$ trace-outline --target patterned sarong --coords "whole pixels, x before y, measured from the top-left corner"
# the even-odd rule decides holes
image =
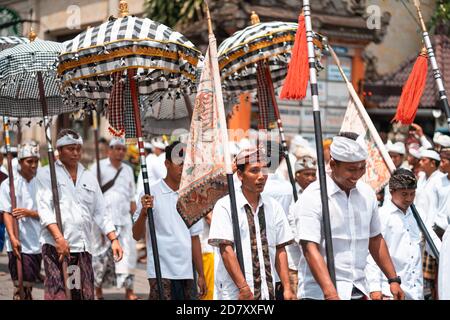
[[[71,253],[70,258],[68,262],[69,284],[68,284],[71,290],[71,300],[94,300],[94,275],[92,265],[92,256],[87,252],[81,252],[79,253]],[[66,297],[64,287],[64,281],[62,273],[62,265],[59,261],[57,252],[55,246],[44,244],[42,248],[42,257],[44,261],[44,267],[46,278],[44,284],[44,300],[66,300]],[[71,274],[70,269],[76,270]]]

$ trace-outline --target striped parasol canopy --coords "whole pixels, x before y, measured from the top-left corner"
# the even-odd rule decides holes
[[[29,43],[29,41],[28,39],[24,37],[12,36],[0,36],[0,51],[13,47],[20,44]]]
[[[64,50],[60,57],[58,71],[62,78],[63,86],[70,88],[75,95],[96,99],[108,99],[111,92],[113,79],[110,75],[116,72],[131,69],[137,69],[136,79],[139,84],[139,94],[144,95],[149,95],[151,100],[157,100],[165,93],[178,90],[190,90],[196,75],[196,66],[201,54],[190,41],[181,34],[164,25],[146,18],[144,19],[131,16],[126,16],[122,18],[112,19],[96,27],[87,29],[72,40],[66,42]]]
[[[298,25],[297,23],[283,22],[265,22],[251,25],[242,30],[238,31],[222,42],[218,49],[219,59],[219,65],[224,88],[224,96],[227,100],[232,99],[244,91],[256,93],[257,87],[257,63],[263,60],[267,60],[269,65],[275,89],[281,87],[286,76],[291,52],[293,46]]]
[[[48,106],[49,116],[56,115],[68,112],[74,112],[83,106],[80,101],[75,101],[63,97],[59,80],[56,73],[56,68],[59,55],[63,49],[63,45],[57,42],[36,40],[32,42],[18,45],[0,52],[0,115],[11,117],[27,118],[43,116],[39,92],[37,77],[37,72],[42,72],[46,97]]]

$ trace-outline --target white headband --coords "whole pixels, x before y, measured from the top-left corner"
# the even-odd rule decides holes
[[[441,161],[440,155],[435,151],[433,150],[429,150],[425,149],[420,151],[420,157],[423,158],[429,158],[437,161]]]
[[[30,157],[35,157],[40,158],[39,149],[39,145],[35,142],[31,141],[23,143],[19,147],[17,159],[19,160]]]
[[[75,144],[79,145],[83,145],[83,140],[81,136],[80,135],[78,139],[76,139],[69,133],[65,135],[57,140],[56,144],[56,148],[58,148],[69,145]]]
[[[119,138],[115,137],[113,138],[112,138],[109,144],[110,147],[113,147],[118,145],[122,146],[126,146],[125,139],[123,138]]]
[[[344,162],[357,162],[362,161],[367,159],[368,155],[368,151],[366,143],[363,134],[357,138],[357,141],[341,136],[337,136],[333,138],[333,141],[330,147],[330,154],[333,159]]]

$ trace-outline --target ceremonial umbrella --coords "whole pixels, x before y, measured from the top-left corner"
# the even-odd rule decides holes
[[[120,18],[113,18],[97,27],[88,29],[66,43],[65,51],[60,57],[58,71],[62,78],[63,86],[76,96],[94,99],[109,99],[108,112],[112,133],[119,135],[125,134],[125,138],[137,138],[138,142],[145,194],[150,194],[144,149],[139,106],[139,95],[147,95],[150,102],[156,102],[169,95],[177,97],[184,93],[190,95],[196,75],[196,66],[202,54],[184,36],[164,25],[151,20],[134,17],[129,15],[127,1],[121,0],[119,4]],[[154,260],[160,299],[163,295],[160,266],[153,215],[151,208],[147,213]]]
[[[251,18],[252,25],[242,30],[238,31],[229,38],[223,41],[218,50],[219,56],[219,63],[225,96],[228,100],[233,100],[236,95],[246,91],[253,93],[257,93],[259,109],[259,121],[258,128],[263,129],[273,129],[278,126],[281,142],[295,202],[298,198],[292,168],[289,158],[287,145],[276,99],[275,94],[275,89],[281,87],[286,76],[291,52],[298,27],[298,23],[282,22],[270,22],[260,23],[258,16],[253,12]]]
[[[74,112],[88,103],[87,99],[76,99],[63,97],[59,80],[56,73],[58,57],[64,47],[61,43],[38,40],[34,41],[36,37],[32,34],[30,38],[31,42],[15,46],[0,53],[0,114],[10,117],[43,117],[47,144],[52,188],[52,193],[57,224],[62,233],[63,232],[56,177],[53,148],[51,138],[51,129],[50,116],[56,115],[68,112]],[[65,287],[67,283],[67,262],[65,259],[62,266]],[[66,297],[70,298],[70,291],[66,288]]]
[[[5,147],[7,155],[8,171],[10,191],[11,203],[11,210],[16,209],[16,202],[14,182],[14,178],[12,164],[12,157],[10,140],[9,127],[9,117],[3,115],[4,136],[5,142]],[[27,38],[14,36],[2,36],[0,39],[0,51],[13,47],[17,45],[30,42]],[[18,280],[19,294],[21,299],[25,298],[24,297],[23,284],[23,275],[22,264],[20,260],[17,260],[17,268]],[[19,229],[17,221],[13,218],[13,227],[15,235],[19,240]]]

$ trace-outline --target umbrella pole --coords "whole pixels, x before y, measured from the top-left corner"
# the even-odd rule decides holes
[[[326,254],[328,271],[331,279],[336,287],[336,280],[333,250],[331,228],[326,180],[325,164],[322,140],[323,137],[322,132],[320,111],[317,80],[317,75],[315,67],[315,56],[313,40],[314,34],[312,28],[310,1],[308,0],[303,0],[303,9],[305,17],[305,22],[307,39],[310,74],[310,81],[313,106],[313,113],[315,133],[315,138],[318,161],[319,181],[320,185],[324,233]]]
[[[210,14],[207,2],[205,0],[205,9],[208,21],[209,41],[209,52],[211,67],[213,75],[213,82],[215,94],[215,97],[218,109],[220,128],[223,142],[225,168],[227,176],[228,187],[230,198],[231,213],[233,229],[233,235],[237,259],[241,270],[245,279],[245,272],[242,246],[237,209],[236,198],[231,161],[231,155],[229,149],[227,128],[226,124],[225,109],[223,103],[223,99],[220,74],[218,62],[216,39],[213,32]]]
[[[59,197],[57,186],[57,182],[55,166],[55,161],[54,152],[51,139],[51,125],[49,119],[48,112],[48,108],[46,99],[43,79],[41,71],[37,71],[37,76],[39,91],[40,99],[42,107],[45,131],[48,153],[50,174],[51,180],[53,202],[54,206],[57,225],[62,234],[64,235],[63,230]],[[68,287],[68,280],[67,267],[68,269],[67,259],[64,259],[62,263],[62,274],[64,282],[64,287],[67,299],[70,300],[71,298],[71,293]]]
[[[97,170],[96,175],[97,173],[97,179],[100,186],[102,186],[101,177],[100,161],[99,142],[99,136],[98,129],[100,120],[99,115],[98,115],[96,110],[94,109],[92,113],[93,121],[94,138],[95,150],[96,159],[97,167],[96,165]]]
[[[432,66],[434,76],[437,88],[439,92],[439,97],[442,111],[444,111],[447,118],[447,123],[450,129],[450,108],[449,103],[441,73],[438,65],[432,44],[431,39],[426,27],[420,7],[420,0],[414,0],[414,4],[416,7],[422,30],[423,38],[427,51],[428,57]]]
[[[5,135],[4,136],[6,152],[7,152],[8,174],[9,185],[10,189],[11,207],[11,213],[17,207],[16,200],[14,181],[14,177],[12,163],[12,157],[10,141],[9,118],[5,116],[3,117],[4,131]],[[16,263],[18,280],[19,296],[22,301],[25,297],[23,283],[23,269],[22,260],[16,258]],[[20,240],[19,223],[14,216],[12,219],[14,236]]]
[[[346,84],[352,98],[355,102],[355,104],[366,125],[378,148],[382,157],[386,164],[391,174],[395,171],[396,168],[387,150],[370,118],[353,86],[348,79],[344,71],[343,70],[339,59],[331,46],[329,45],[329,49],[330,53],[334,60]],[[431,237],[429,232],[424,223],[414,204],[413,203],[410,207],[414,217],[430,248],[438,263],[439,261],[439,252],[434,242]]]
[[[135,69],[128,69],[128,78],[130,83],[130,87],[133,105],[133,109],[135,120],[136,134],[138,141],[140,163],[142,175],[143,175],[144,191],[146,195],[150,195],[150,188],[149,186],[147,169],[142,131],[139,106],[138,101],[138,96],[137,85],[134,77],[136,73]],[[159,299],[163,301],[163,291],[161,269],[159,257],[153,212],[152,208],[147,210],[148,224],[152,247],[153,257],[156,276],[159,294]]]
[[[279,131],[282,148],[282,153],[287,165],[288,172],[289,178],[292,188],[294,201],[296,202],[298,199],[298,195],[296,187],[296,181],[295,181],[291,163],[289,157],[289,152],[286,141],[284,131],[280,114],[277,101],[276,100],[274,88],[272,79],[269,67],[267,61],[263,61],[264,68],[265,78],[271,97],[275,115],[277,120],[277,124]]]

